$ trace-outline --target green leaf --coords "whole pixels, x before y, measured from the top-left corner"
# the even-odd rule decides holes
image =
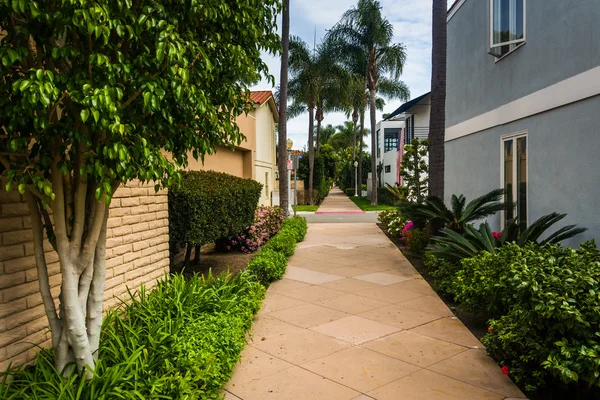
[[[83,109],[80,114],[81,120],[85,123],[89,117],[90,111],[86,109]]]
[[[31,81],[27,80],[23,80],[20,85],[19,91],[20,90],[22,92],[28,88],[31,84]]]
[[[100,200],[101,194],[102,194],[102,190],[99,186],[95,191],[95,196],[96,200]]]
[[[150,102],[151,94],[150,92],[145,92],[143,95],[144,105],[145,109],[147,107],[149,102]]]
[[[93,108],[92,110],[92,114],[94,118],[94,119],[97,123],[99,119],[99,111],[97,109]]]
[[[13,181],[8,181],[5,186],[5,190],[8,192],[11,192],[12,189]]]
[[[38,80],[42,80],[42,79],[44,75],[44,70],[40,69],[39,68],[36,72],[36,76]]]

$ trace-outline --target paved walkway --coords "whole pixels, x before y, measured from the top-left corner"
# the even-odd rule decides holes
[[[374,223],[312,223],[306,237],[290,260],[285,278],[270,286],[262,309],[256,317],[252,335],[231,380],[226,386],[226,400],[336,400],[489,399],[524,398],[521,392],[486,353],[481,344],[445,305],[411,265]]]
[[[316,214],[363,214],[364,212],[355,203],[350,200],[346,194],[336,187],[331,190],[318,209]]]

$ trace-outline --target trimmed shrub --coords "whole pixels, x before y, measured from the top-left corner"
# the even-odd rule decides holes
[[[296,240],[295,236],[291,232],[283,231],[282,231],[269,240],[263,248],[272,250],[283,253],[287,258],[293,255],[295,250],[296,244]]]
[[[287,258],[285,254],[272,249],[265,248],[258,253],[249,263],[247,269],[259,282],[265,286],[267,286],[274,281],[281,279],[285,273],[287,264]]]
[[[415,227],[405,230],[405,226],[402,233],[406,245],[412,254],[416,256],[422,256],[429,242],[429,234],[427,228],[420,229]]]
[[[356,196],[355,195],[356,191],[355,188],[346,188],[345,190],[345,194],[350,197]]]
[[[582,244],[580,249],[565,248],[558,245],[546,245],[528,244],[522,248],[514,244],[508,244],[498,250],[496,254],[483,253],[474,258],[462,260],[462,269],[457,274],[455,289],[457,299],[473,310],[486,310],[495,319],[490,322],[489,335],[482,340],[490,354],[508,368],[511,376],[530,391],[561,379],[565,383],[581,387],[600,387],[600,302],[598,296],[600,292],[600,252],[593,241]]]
[[[142,287],[136,295],[132,294],[129,303],[109,312],[104,321],[101,336],[99,360],[93,378],[88,380],[73,373],[66,378],[54,370],[51,353],[45,350],[39,353],[36,364],[11,371],[9,379],[0,382],[0,397],[8,399],[42,400],[61,399],[215,399],[221,396],[222,386],[228,381],[245,345],[245,334],[251,326],[253,316],[259,309],[266,290],[246,272],[234,277],[226,275],[216,278],[193,275],[190,279],[177,274],[161,282],[149,293]]]
[[[378,204],[383,205],[394,205],[399,202],[398,201],[393,193],[390,192],[387,188],[383,187],[379,187],[377,197],[378,195]]]
[[[263,185],[255,181],[213,171],[194,171],[183,173],[181,184],[169,187],[169,227],[171,247],[173,252],[179,247],[190,246],[199,246],[214,242],[219,239],[239,234],[252,223]]]
[[[296,242],[302,242],[304,239],[307,232],[307,224],[306,219],[302,217],[297,216],[290,218],[286,219],[282,224],[282,231],[288,232],[294,236]]]
[[[425,258],[425,265],[427,268],[430,275],[434,278],[435,288],[442,293],[451,294],[453,293],[453,287],[456,276],[461,267],[461,263],[452,262],[428,253]]]

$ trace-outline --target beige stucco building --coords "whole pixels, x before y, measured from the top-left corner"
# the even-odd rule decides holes
[[[254,109],[247,114],[240,115],[236,121],[246,140],[234,148],[218,147],[215,154],[205,156],[204,165],[201,160],[195,160],[190,155],[188,169],[193,170],[212,170],[227,173],[235,176],[254,179],[263,185],[263,191],[261,195],[260,204],[265,205],[272,205],[272,193],[275,189],[276,173],[276,126],[278,119],[278,112],[272,91],[251,91],[251,99],[254,104]]]

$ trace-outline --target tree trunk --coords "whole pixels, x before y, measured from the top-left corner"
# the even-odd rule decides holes
[[[444,199],[445,139],[445,118],[446,96],[446,69],[447,47],[447,30],[446,26],[447,10],[447,0],[433,0],[432,65],[431,98],[431,108],[429,134],[429,194]]]
[[[314,176],[314,107],[310,108],[309,106],[309,130],[308,135],[309,169],[309,204],[314,204],[313,188]]]
[[[356,109],[354,109],[354,111],[352,115],[353,129],[352,152],[353,156],[352,159],[352,163],[357,162],[356,158],[357,138],[357,129],[358,113]],[[358,192],[361,188],[357,188],[357,181],[356,183],[357,176],[356,178],[357,173],[353,173],[351,179],[353,189],[354,187]]]
[[[323,118],[323,112],[321,109],[317,109],[316,116],[317,123],[316,134],[316,153],[320,155],[321,135],[321,125]]]
[[[287,150],[286,146],[287,138],[287,114],[288,92],[288,71],[289,49],[290,14],[289,5],[289,0],[283,0],[282,25],[282,45],[283,49],[281,62],[280,79],[280,99],[279,110],[278,133],[278,159],[279,191],[280,205],[287,218],[289,211],[289,185],[287,169]]]
[[[377,189],[378,189],[377,174],[377,150],[376,115],[376,91],[374,87],[370,88],[369,87],[370,107],[371,133],[372,155],[372,192],[371,205],[376,206],[378,202]]]
[[[362,189],[363,159],[364,137],[364,135],[365,109],[361,110],[360,119],[360,146],[358,150],[359,152],[358,180],[359,198],[362,198]]]
[[[193,245],[192,245],[188,243],[186,246],[186,251],[184,261],[184,267],[189,267],[190,265],[191,256],[193,248]]]
[[[200,245],[196,245],[194,250],[195,254],[194,265],[198,265],[200,262],[200,255],[201,247]]]

